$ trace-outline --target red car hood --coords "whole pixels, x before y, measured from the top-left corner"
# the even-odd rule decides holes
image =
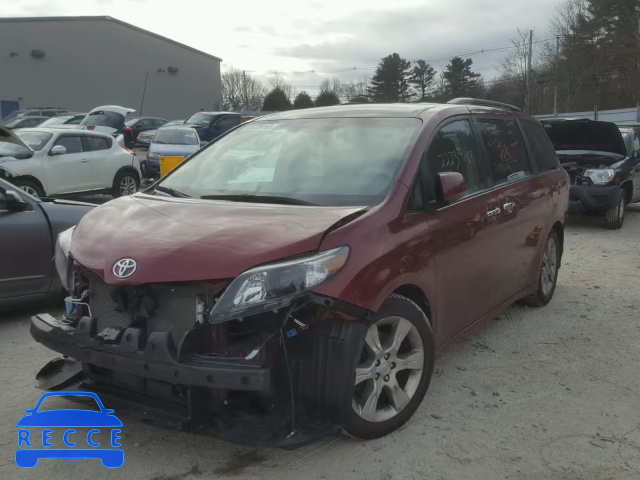
[[[139,284],[165,282],[196,281],[233,278],[254,266],[318,249],[323,235],[329,227],[349,215],[362,209],[358,207],[316,207],[264,204],[253,204],[157,197],[139,194],[112,201],[89,212],[80,223],[73,235],[71,253],[77,262],[97,273],[109,284]],[[115,263],[125,257],[137,261],[138,269],[131,277],[124,280],[116,277],[112,271]]]

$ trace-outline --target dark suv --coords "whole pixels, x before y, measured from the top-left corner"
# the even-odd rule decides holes
[[[195,128],[198,134],[199,138],[203,141],[209,142],[221,135],[225,133],[229,130],[242,123],[242,117],[238,114],[227,112],[199,112],[190,117],[184,124]]]
[[[637,149],[637,138],[635,129],[631,127],[623,128],[609,122],[594,121],[586,119],[576,120],[548,120],[543,122],[544,127],[554,146],[563,167],[569,174],[571,180],[570,197],[570,212],[575,214],[589,212],[604,214],[605,226],[611,229],[620,229],[624,222],[626,205],[640,201],[640,153]]]
[[[461,98],[448,104],[349,105],[278,113],[246,123],[202,149],[145,192],[114,200],[93,210],[74,228],[60,235],[56,257],[59,273],[71,287],[70,314],[63,320],[44,314],[32,318],[31,334],[39,342],[68,357],[42,371],[41,381],[64,384],[72,371],[83,387],[179,409],[190,426],[215,415],[217,428],[228,439],[267,439],[306,431],[305,426],[342,428],[357,438],[374,438],[390,433],[407,421],[420,405],[430,383],[436,353],[520,299],[536,307],[548,304],[554,293],[563,250],[564,221],[568,206],[569,180],[540,124],[514,107]],[[241,408],[263,422],[251,436],[246,429],[231,427],[247,417],[236,415]],[[69,367],[73,360],[85,368]]]

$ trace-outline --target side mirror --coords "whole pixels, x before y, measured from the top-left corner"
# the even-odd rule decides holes
[[[437,175],[436,182],[436,197],[439,202],[446,204],[451,204],[461,199],[467,193],[467,186],[463,175],[457,172],[442,172]]]
[[[52,156],[63,155],[67,153],[67,148],[62,145],[56,145],[51,149],[50,154]]]
[[[24,201],[20,195],[16,192],[12,190],[7,190],[5,193],[6,200],[5,201],[6,205],[6,209],[11,212],[21,212],[27,209],[28,203]]]
[[[208,143],[207,141],[201,141],[200,144],[201,147],[203,147],[209,144]]]

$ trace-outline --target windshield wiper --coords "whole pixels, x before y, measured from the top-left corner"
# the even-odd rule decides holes
[[[162,186],[157,186],[153,188],[152,192],[158,191],[169,194],[170,195],[174,197],[181,198],[191,198],[190,196],[174,189]]]
[[[319,204],[311,202],[288,197],[263,195],[245,194],[236,194],[234,195],[205,195],[200,197],[201,199],[212,200],[224,200],[237,202],[260,203],[267,203],[291,205],[302,205],[313,206]]]

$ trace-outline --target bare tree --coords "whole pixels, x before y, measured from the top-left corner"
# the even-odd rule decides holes
[[[242,70],[231,68],[222,74],[222,88],[224,108],[235,111],[259,111],[261,107],[266,94],[266,90],[263,84]]]

